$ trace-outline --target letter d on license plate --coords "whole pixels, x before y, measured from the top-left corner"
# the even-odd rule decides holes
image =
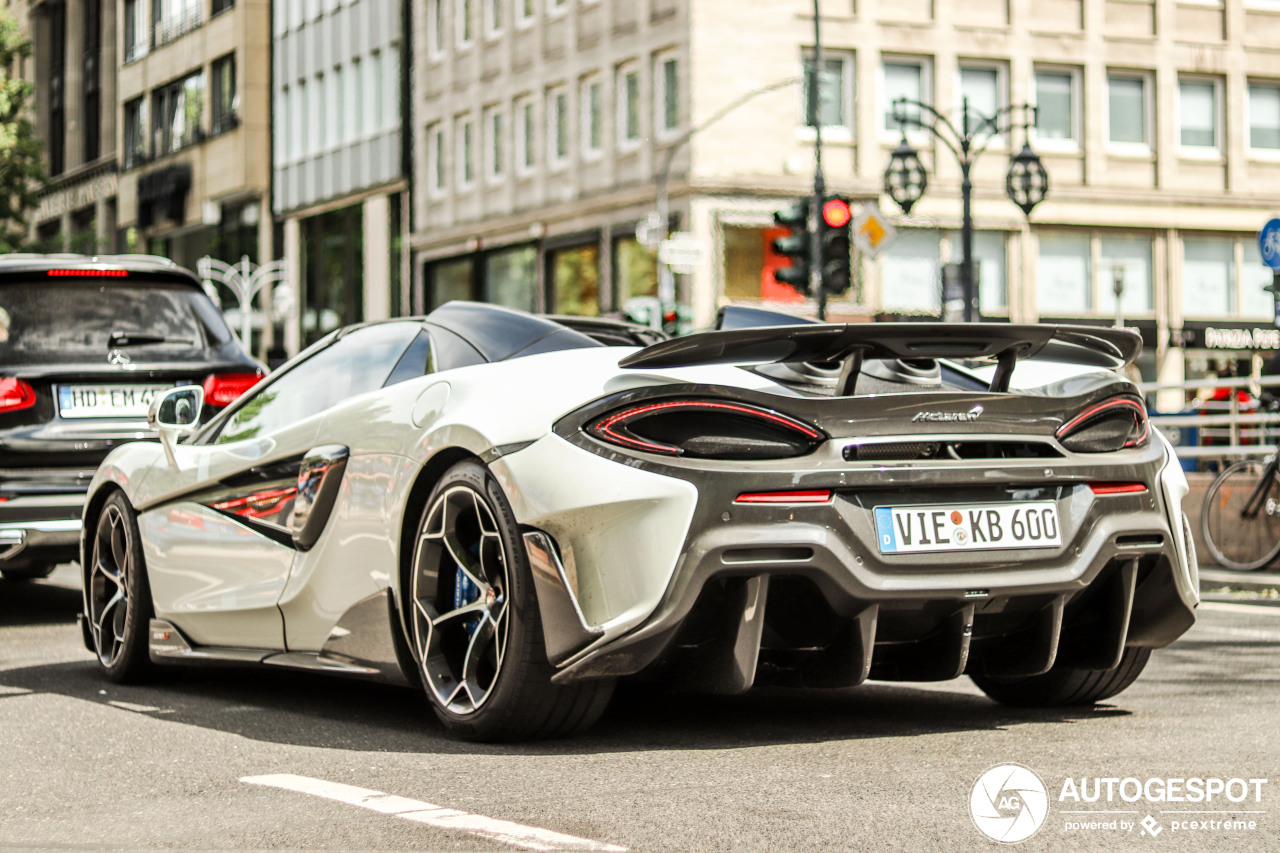
[[[884,554],[945,551],[977,551],[997,549],[1042,548],[1061,546],[1061,534],[1055,502],[1050,501],[991,504],[972,504],[875,507],[874,512],[879,550]]]

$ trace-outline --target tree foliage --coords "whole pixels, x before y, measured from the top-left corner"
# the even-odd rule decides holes
[[[30,106],[34,91],[33,86],[18,74],[20,62],[31,55],[31,45],[18,30],[17,22],[7,13],[0,10],[0,252],[12,252],[26,243],[29,215],[37,203],[37,190],[45,183],[44,150],[30,118]]]

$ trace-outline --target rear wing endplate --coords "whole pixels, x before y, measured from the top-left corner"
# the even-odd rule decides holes
[[[786,362],[841,364],[839,395],[851,394],[865,359],[966,359],[993,360],[998,364],[989,389],[1006,392],[1017,360],[1030,358],[1117,370],[1132,363],[1142,349],[1139,334],[1125,329],[1072,325],[988,323],[949,324],[935,323],[863,323],[759,327],[707,332],[661,342],[627,356],[619,362],[619,367],[656,369],[708,365],[749,365]]]

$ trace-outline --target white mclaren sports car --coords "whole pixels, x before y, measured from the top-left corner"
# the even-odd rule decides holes
[[[110,453],[91,484],[83,523],[84,639],[110,680],[137,681],[161,665],[214,662],[293,667],[422,687],[443,724],[463,738],[513,739],[563,736],[598,719],[618,678],[643,676],[685,689],[737,694],[759,683],[848,688],[871,678],[929,682],[968,674],[996,701],[1026,705],[1093,703],[1132,684],[1151,655],[1190,628],[1198,600],[1196,561],[1180,504],[1187,484],[1168,444],[1151,428],[1136,388],[1114,371],[1135,358],[1141,342],[1124,330],[1045,325],[901,323],[825,325],[744,309],[725,309],[719,330],[662,342],[638,327],[581,319],[539,317],[479,303],[449,303],[428,316],[345,327],[309,348],[202,427],[200,387],[177,387],[155,400],[150,418],[162,441],[128,443]]]

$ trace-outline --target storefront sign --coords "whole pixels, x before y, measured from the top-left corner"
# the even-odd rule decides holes
[[[1226,328],[1206,327],[1203,332],[1203,349],[1256,350],[1280,350],[1280,329],[1272,327],[1234,328]]]
[[[100,200],[115,197],[117,190],[119,176],[113,171],[96,175],[76,184],[51,190],[40,199],[35,218],[36,222],[43,222],[92,205]]]

